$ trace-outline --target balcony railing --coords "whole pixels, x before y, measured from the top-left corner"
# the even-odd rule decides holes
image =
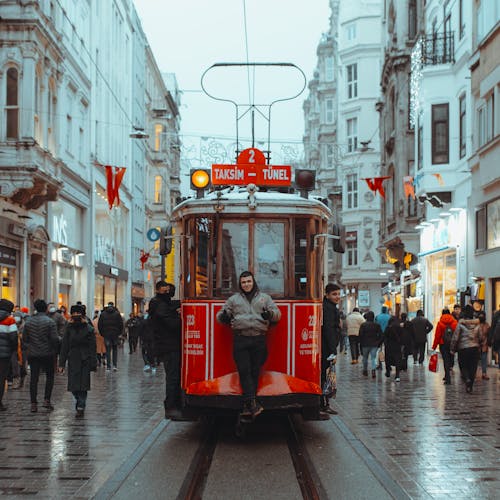
[[[454,31],[442,33],[426,35],[423,39],[423,48],[422,61],[424,65],[432,65],[452,63],[455,63],[454,52]]]

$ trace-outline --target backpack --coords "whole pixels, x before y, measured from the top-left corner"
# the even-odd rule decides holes
[[[449,345],[451,344],[451,341],[453,336],[454,330],[448,324],[445,329],[443,334],[443,338],[444,344]]]

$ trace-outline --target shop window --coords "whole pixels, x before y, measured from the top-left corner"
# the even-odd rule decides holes
[[[1,280],[0,295],[1,298],[9,300],[15,303],[17,302],[16,279],[16,269],[12,267],[6,266],[0,266],[0,276]]]
[[[6,114],[6,139],[19,139],[19,118],[18,95],[18,72],[16,68],[10,68],[7,70],[6,87],[6,104],[5,108]]]
[[[447,102],[444,104],[432,105],[432,164],[444,164],[449,162],[449,106]]]

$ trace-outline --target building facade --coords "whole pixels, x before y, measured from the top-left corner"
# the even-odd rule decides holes
[[[330,279],[339,282],[343,287],[345,308],[350,311],[356,306],[378,310],[380,305],[381,289],[387,280],[387,266],[382,265],[379,253],[380,199],[378,194],[371,191],[364,179],[378,176],[380,171],[380,155],[377,112],[375,107],[379,94],[378,82],[372,76],[380,73],[381,4],[376,1],[341,2],[331,0],[330,30],[323,35],[317,50],[318,62],[314,77],[309,83],[309,95],[304,104],[305,125],[304,144],[306,165],[316,170],[316,180],[320,197],[328,199],[334,214],[332,223],[342,223],[346,229],[345,255],[335,255],[330,250],[329,267]]]
[[[133,309],[141,311],[146,295],[145,284],[154,278],[140,264],[141,250],[148,251],[146,230],[150,225],[146,200],[152,190],[149,165],[153,165],[144,136],[148,120],[146,73],[151,55],[132,1],[101,2],[96,0],[19,2],[9,0],[1,3],[0,47],[0,103],[2,110],[0,129],[0,272],[2,276],[1,295],[22,306],[31,306],[36,298],[43,297],[65,306],[80,300],[88,305],[89,313],[112,300],[125,315]],[[110,186],[116,186],[118,170],[114,168],[126,168],[118,192],[119,202],[110,203]],[[166,96],[165,82],[153,82],[155,94]],[[165,219],[170,210],[171,197],[167,196],[163,207]],[[178,144],[178,125],[167,123],[172,129]],[[178,179],[178,160],[172,176]],[[136,135],[137,130],[145,130],[143,135]],[[165,167],[168,172],[173,162]]]

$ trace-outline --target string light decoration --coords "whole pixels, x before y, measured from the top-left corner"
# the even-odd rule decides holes
[[[419,36],[412,50],[410,63],[411,67],[410,82],[410,126],[413,130],[417,123],[420,104],[420,90],[422,77],[423,57],[423,49],[422,38]]]

